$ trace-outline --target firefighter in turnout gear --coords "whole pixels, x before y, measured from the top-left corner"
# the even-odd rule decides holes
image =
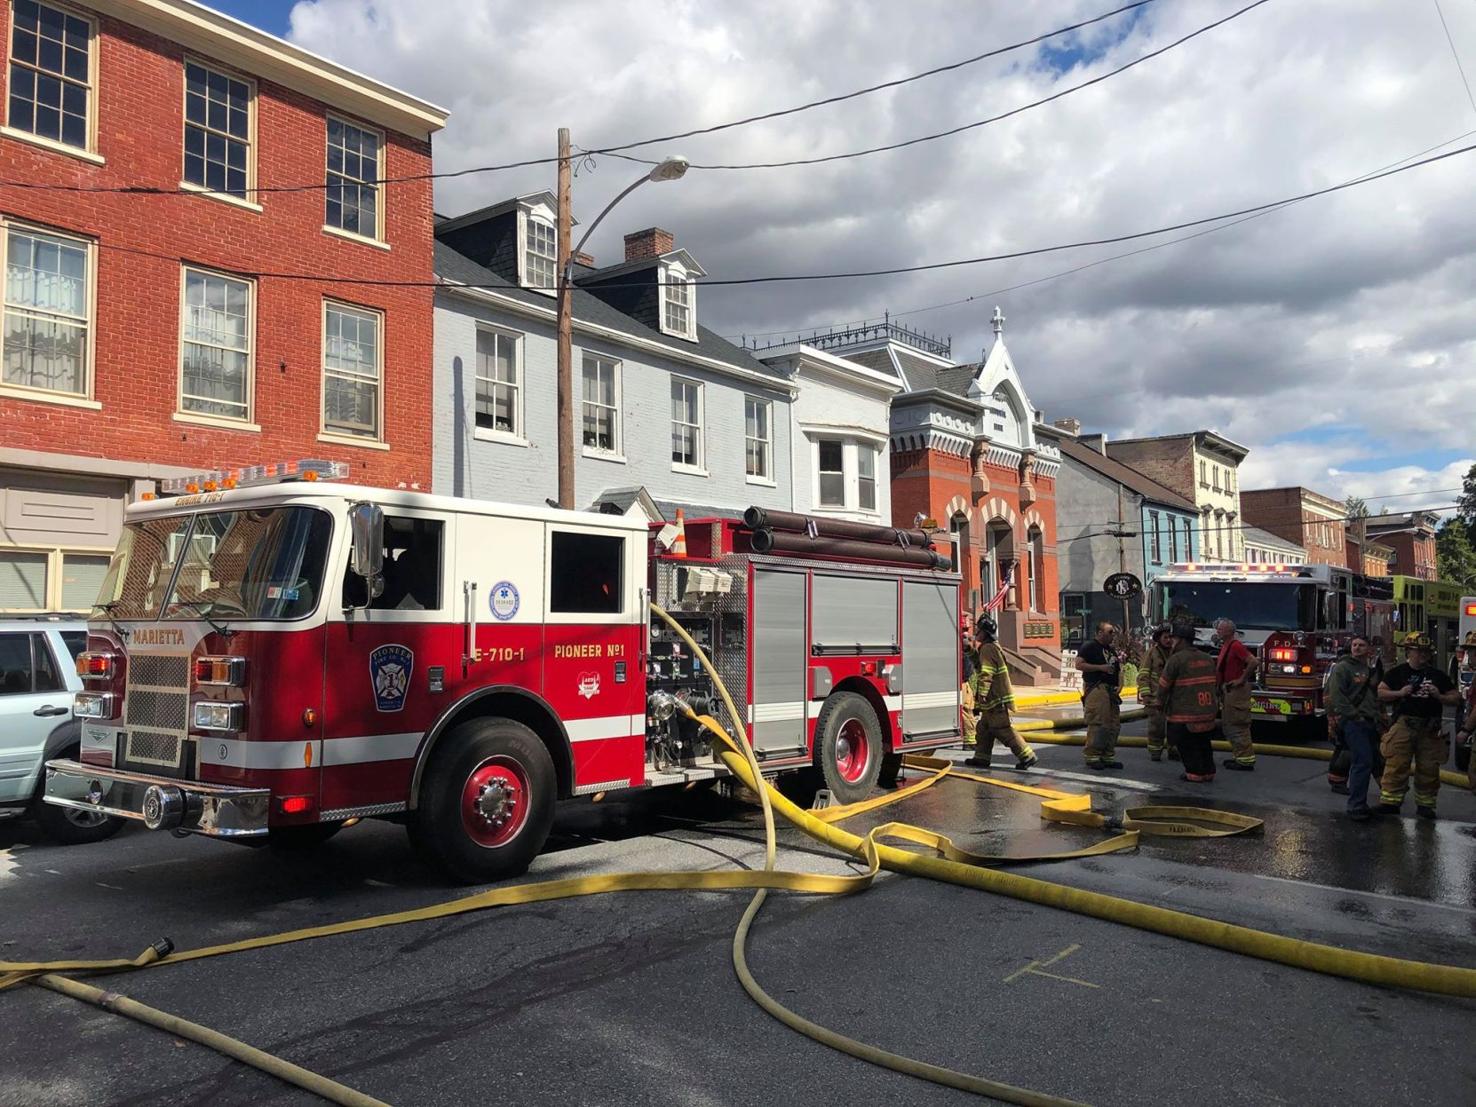
[[[1216,777],[1212,745],[1218,726],[1217,668],[1214,660],[1195,647],[1195,629],[1191,623],[1175,623],[1172,629],[1173,649],[1159,679],[1158,700],[1164,707],[1169,739],[1179,750],[1185,771],[1180,779],[1195,783],[1212,783]]]
[[[1015,703],[1005,655],[996,640],[998,626],[989,616],[981,616],[976,623],[977,644],[974,658],[975,670],[971,678],[973,711],[977,718],[975,749],[966,764],[976,767],[991,768],[992,749],[996,741],[1004,743],[1016,757],[1018,769],[1027,769],[1036,764],[1038,759],[1031,747],[1014,730],[1010,721],[1010,710]]]
[[[1163,706],[1158,700],[1158,682],[1173,647],[1170,624],[1158,625],[1151,633],[1149,648],[1138,671],[1137,693],[1139,702],[1147,711],[1147,747],[1152,761],[1162,760],[1166,744],[1166,720]],[[1168,752],[1171,759],[1178,759],[1177,749],[1170,747]]]
[[[1379,701],[1392,705],[1396,717],[1381,742],[1386,764],[1380,783],[1380,814],[1398,814],[1408,787],[1412,761],[1417,812],[1420,818],[1435,819],[1440,768],[1450,751],[1443,727],[1444,706],[1459,704],[1461,695],[1449,677],[1434,664],[1431,640],[1420,632],[1409,632],[1402,644],[1407,652],[1407,661],[1386,673],[1377,690]]]

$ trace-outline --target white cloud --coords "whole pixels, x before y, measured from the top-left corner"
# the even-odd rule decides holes
[[[1466,299],[1476,275],[1476,223],[1469,218],[1469,155],[1009,294],[984,295],[1150,242],[878,280],[711,288],[701,297],[705,323],[730,335],[812,327],[979,295],[974,303],[906,318],[926,330],[953,335],[958,358],[975,357],[989,338],[987,319],[997,299],[1010,319],[1008,337],[1036,404],[1052,417],[1074,414],[1113,433],[1151,433],[1211,425],[1254,448],[1247,472],[1268,483],[1304,482],[1333,494],[1357,491],[1364,476],[1338,467],[1423,450],[1468,451],[1476,415],[1476,329]],[[717,278],[877,267],[970,256],[1127,232],[1263,202],[1373,171],[1476,127],[1433,8],[1371,0],[1272,3],[1105,83],[994,126],[894,153],[812,168],[736,172],[704,171],[635,193],[591,242],[597,259],[615,260],[622,232],[660,222]],[[560,124],[587,148],[726,120],[904,75],[1101,12],[1109,0],[1057,0],[1050,5],[910,4],[695,0],[619,3],[591,0],[534,6],[502,0],[305,0],[292,11],[293,40],[453,109],[452,125],[435,141],[440,170],[551,155]],[[675,144],[695,162],[777,160],[888,142],[992,115],[1116,66],[1237,8],[1238,0],[1189,0],[1151,5],[1121,42],[1105,29],[1090,37],[1106,54],[1062,76],[1029,51],[832,107]],[[554,183],[551,166],[444,181],[436,206],[449,214]],[[636,175],[639,167],[604,156],[575,182],[576,211],[589,215]],[[1446,6],[1469,72],[1476,72],[1476,5]],[[1451,485],[1450,472],[1401,468],[1380,475],[1400,489]],[[1284,439],[1314,426],[1347,431],[1321,447]]]

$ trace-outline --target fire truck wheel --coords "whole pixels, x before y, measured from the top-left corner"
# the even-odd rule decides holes
[[[843,804],[856,802],[866,797],[876,785],[885,751],[880,728],[873,708],[865,698],[853,692],[838,692],[829,697],[822,707],[816,723],[816,763],[825,786],[837,802]]]
[[[341,821],[293,826],[274,827],[269,830],[267,844],[270,849],[281,852],[296,852],[311,849],[327,841],[343,829],[344,825]]]
[[[543,847],[552,823],[556,800],[556,774],[548,752],[536,735],[522,723],[495,718],[470,720],[452,729],[437,749],[423,779],[417,808],[407,826],[414,845],[432,864],[467,884],[487,882],[523,874]]]

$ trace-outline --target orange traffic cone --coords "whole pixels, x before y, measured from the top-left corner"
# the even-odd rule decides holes
[[[677,532],[672,542],[669,553],[672,558],[681,559],[687,558],[687,544],[686,539],[684,509],[676,508],[676,526]]]

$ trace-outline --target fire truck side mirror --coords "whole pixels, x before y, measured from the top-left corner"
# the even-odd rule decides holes
[[[377,594],[376,584],[380,584],[383,565],[383,512],[378,505],[366,502],[358,502],[351,506],[348,512],[352,543],[350,567],[352,571],[366,581],[368,594],[371,598]]]

